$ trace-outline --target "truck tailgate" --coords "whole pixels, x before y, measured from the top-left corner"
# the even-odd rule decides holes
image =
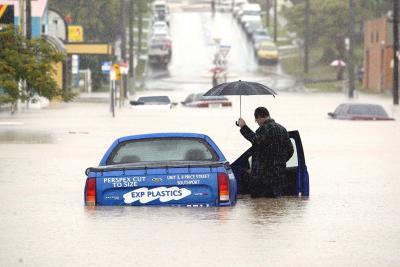
[[[218,172],[227,172],[222,164],[219,166],[175,167],[171,168],[130,168],[119,170],[105,168],[101,171],[93,171],[89,172],[89,177],[96,177],[96,200],[98,204],[103,205],[179,205],[215,206],[218,200]]]

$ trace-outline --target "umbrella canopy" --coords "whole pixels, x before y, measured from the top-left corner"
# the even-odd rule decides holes
[[[275,96],[277,93],[272,89],[262,84],[255,82],[248,82],[239,80],[234,82],[224,83],[218,85],[212,88],[203,95],[205,96],[228,95],[271,95]]]
[[[230,95],[240,95],[240,117],[241,115],[241,95],[270,95],[274,96],[278,94],[274,90],[262,84],[255,82],[251,82],[243,81],[239,80],[234,82],[224,83],[218,85],[212,88],[203,95],[207,96]]]
[[[330,66],[337,67],[345,67],[346,65],[346,63],[342,60],[335,60],[331,62],[330,65]]]

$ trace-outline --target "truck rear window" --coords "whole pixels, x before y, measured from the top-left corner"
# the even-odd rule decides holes
[[[208,143],[201,139],[193,138],[153,138],[151,139],[145,139],[125,141],[116,147],[107,160],[107,165],[129,163],[152,162],[179,161],[217,161],[218,157],[214,150]]]

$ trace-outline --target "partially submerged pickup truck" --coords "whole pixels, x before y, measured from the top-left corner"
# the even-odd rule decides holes
[[[102,159],[98,167],[90,168],[86,170],[87,179],[85,189],[85,205],[159,205],[182,206],[229,206],[235,204],[237,195],[236,181],[231,168],[225,157],[213,141],[207,135],[188,133],[160,133],[156,134],[136,135],[119,138],[110,147]]]
[[[189,206],[197,207],[220,206],[231,206],[236,203],[238,193],[240,193],[240,179],[250,171],[251,147],[231,165],[217,146],[207,135],[194,133],[155,133],[148,134],[128,136],[117,139],[110,147],[102,158],[98,167],[91,167],[86,170],[87,177],[84,193],[85,205],[131,205],[135,206],[146,205]],[[284,195],[291,196],[309,196],[308,174],[299,133],[293,130],[289,134],[295,149],[294,156],[287,162],[287,188],[284,188]]]

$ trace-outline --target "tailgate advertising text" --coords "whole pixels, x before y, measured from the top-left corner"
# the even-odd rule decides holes
[[[136,201],[138,201],[143,204],[150,202],[157,199],[161,202],[167,202],[173,200],[179,200],[188,196],[191,195],[191,191],[185,188],[173,187],[168,188],[166,187],[159,187],[148,190],[150,189],[143,187],[124,194],[123,196],[125,204],[130,204]]]

